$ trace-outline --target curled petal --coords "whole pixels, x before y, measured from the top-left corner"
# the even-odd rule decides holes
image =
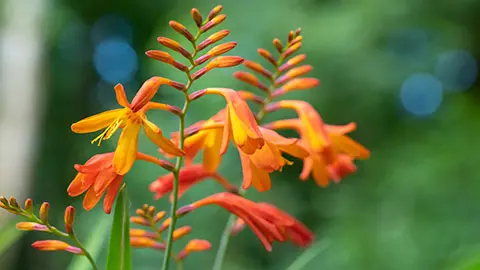
[[[143,124],[144,130],[149,139],[153,142],[165,152],[165,153],[176,156],[183,156],[185,153],[181,150],[172,142],[163,136],[163,134],[161,130],[156,125],[151,122],[146,118],[143,118]]]
[[[120,117],[124,114],[125,110],[123,109],[114,109],[97,114],[83,119],[71,125],[71,130],[76,133],[88,133],[97,131],[105,128],[111,124],[114,120]]]
[[[128,108],[130,105],[127,99],[124,88],[122,84],[116,84],[114,88],[116,94],[116,98],[119,105],[123,106]]]

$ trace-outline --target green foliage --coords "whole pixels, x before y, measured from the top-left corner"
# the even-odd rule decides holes
[[[132,268],[131,254],[130,237],[129,233],[130,229],[129,210],[130,204],[126,189],[124,185],[119,192],[114,212],[113,222],[111,232],[109,246],[106,269],[109,270],[131,270]]]
[[[23,232],[16,229],[16,224],[15,220],[12,220],[12,221],[8,223],[2,228],[0,228],[0,257],[5,252],[14,244],[18,241],[23,234]]]

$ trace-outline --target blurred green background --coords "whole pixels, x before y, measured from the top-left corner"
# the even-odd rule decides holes
[[[70,124],[84,117],[116,106],[113,85],[120,81],[125,85],[130,99],[145,79],[156,74],[185,82],[184,75],[169,66],[147,58],[143,51],[162,48],[155,40],[160,35],[182,40],[180,36],[168,27],[168,20],[177,20],[193,30],[190,8],[196,7],[205,15],[217,4],[223,4],[227,19],[217,30],[230,28],[231,34],[225,39],[238,41],[238,46],[230,54],[262,62],[256,51],[259,46],[274,51],[271,41],[275,36],[284,41],[289,30],[301,27],[304,38],[302,51],[314,69],[311,75],[321,80],[321,86],[311,91],[291,93],[288,98],[310,101],[330,125],[356,121],[359,129],[351,136],[372,150],[371,160],[357,162],[359,172],[325,189],[317,187],[313,181],[298,181],[301,161],[273,175],[273,190],[262,194],[252,190],[247,194],[250,199],[272,202],[301,220],[316,233],[317,244],[309,252],[316,256],[303,269],[393,269],[480,269],[480,212],[478,158],[480,123],[478,64],[480,53],[479,17],[480,1],[470,0],[419,1],[415,0],[324,0],[202,1],[120,0],[114,1],[2,0],[0,20],[0,98],[0,194],[4,196],[31,197],[38,203],[48,201],[52,204],[51,222],[62,225],[63,209],[70,204],[77,206],[77,233],[83,241],[98,241],[98,265],[104,265],[110,217],[105,215],[100,206],[87,213],[81,207],[82,197],[70,199],[65,191],[76,172],[71,165],[85,162],[93,153],[113,151],[116,139],[98,147],[89,143],[94,135],[76,135],[69,130]],[[224,269],[285,269],[304,251],[289,244],[275,244],[272,254],[267,252],[249,229],[231,239]],[[63,252],[48,253],[36,251],[29,246],[35,240],[49,238],[44,233],[27,233],[0,255],[1,270],[65,269],[73,256]],[[214,245],[211,251],[190,255],[184,269],[211,269],[216,248],[228,214],[219,208],[210,207],[195,212],[179,222],[194,227],[191,237],[207,239]],[[166,197],[156,202],[148,189],[149,183],[166,172],[148,164],[137,163],[126,179],[132,202],[132,212],[146,202],[165,210],[169,207]],[[194,91],[209,86],[253,90],[231,76],[239,68],[211,71],[193,86]],[[221,98],[207,98],[193,104],[188,123],[209,117],[225,104]],[[133,260],[135,270],[159,269],[163,254],[149,250],[135,250]],[[237,154],[231,149],[222,162],[220,171],[233,182],[240,183],[241,168]],[[214,182],[208,181],[195,187],[180,200],[182,205],[221,190]],[[151,118],[168,133],[176,129],[175,117],[155,111]],[[179,105],[183,96],[169,87],[162,87],[155,100]],[[8,228],[13,218],[4,211],[0,213],[0,230]],[[154,146],[142,136],[140,150],[155,154]],[[295,116],[288,112],[269,115],[268,120]],[[4,241],[13,232],[7,231],[0,240]],[[174,247],[180,249],[185,240]]]

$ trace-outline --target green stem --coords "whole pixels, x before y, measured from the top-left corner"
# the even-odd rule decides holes
[[[221,237],[220,243],[214,261],[213,270],[221,270],[228,245],[232,229],[235,223],[236,216],[234,214],[230,214]],[[275,81],[279,76],[281,72],[277,69],[282,63],[284,59],[281,56],[275,67],[275,72],[271,78],[271,83],[266,92],[267,95],[264,100],[263,105],[260,109],[256,116],[257,123],[261,123],[266,113],[266,109],[269,104],[273,100],[272,93],[276,86]],[[244,196],[247,190],[240,190],[239,195]]]
[[[69,236],[83,252],[88,260],[92,266],[93,270],[97,270],[98,269],[93,258],[89,252],[84,247],[76,236],[74,232],[71,232],[73,233]]]
[[[298,257],[296,259],[286,270],[299,270],[303,268],[309,263],[318,255],[322,252],[329,246],[329,242],[327,241],[319,241],[313,246],[304,252]]]
[[[183,156],[177,157],[174,172],[173,170],[174,180],[172,194],[173,197],[170,210],[170,216],[171,220],[168,232],[168,237],[165,245],[166,245],[163,262],[162,269],[164,270],[168,270],[170,262],[172,252],[173,242],[173,233],[175,229],[177,220],[176,212],[178,205],[178,198],[180,175],[180,171],[182,167],[183,161]],[[191,76],[191,72],[196,66],[196,65],[193,59],[195,58],[198,52],[196,48],[196,42],[200,35],[200,31],[198,31],[192,44],[194,48],[194,52],[191,59],[190,58],[191,65],[186,73],[188,80],[188,82],[185,88],[184,93],[185,100],[181,115],[179,117],[179,148],[183,150],[184,146],[185,136],[184,132],[185,130],[185,118],[188,111],[190,101],[188,92],[193,83],[193,80]]]

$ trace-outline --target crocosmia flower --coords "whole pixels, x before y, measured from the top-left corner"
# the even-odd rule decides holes
[[[138,146],[138,137],[141,126],[151,141],[168,153],[177,156],[183,155],[183,152],[169,140],[164,137],[160,128],[148,120],[145,113],[150,107],[170,106],[168,105],[150,102],[161,84],[177,85],[175,83],[167,79],[160,77],[152,77],[144,83],[130,104],[127,99],[122,85],[118,84],[114,87],[118,104],[124,108],[111,110],[95,115],[91,116],[72,124],[71,128],[73,132],[80,133],[88,133],[100,130],[105,129],[102,133],[93,140],[92,143],[109,139],[119,128],[123,129],[119,139],[113,160],[113,167],[118,174],[123,175],[129,171],[135,160]]]
[[[272,205],[264,203],[256,203],[245,198],[231,193],[224,192],[215,194],[180,208],[177,213],[179,214],[189,212],[203,206],[215,204],[220,206],[242,219],[244,223],[250,227],[260,240],[268,251],[272,251],[272,245],[273,241],[284,242],[289,240],[301,247],[306,247],[310,245],[314,238],[313,233],[304,225],[293,217]]]

